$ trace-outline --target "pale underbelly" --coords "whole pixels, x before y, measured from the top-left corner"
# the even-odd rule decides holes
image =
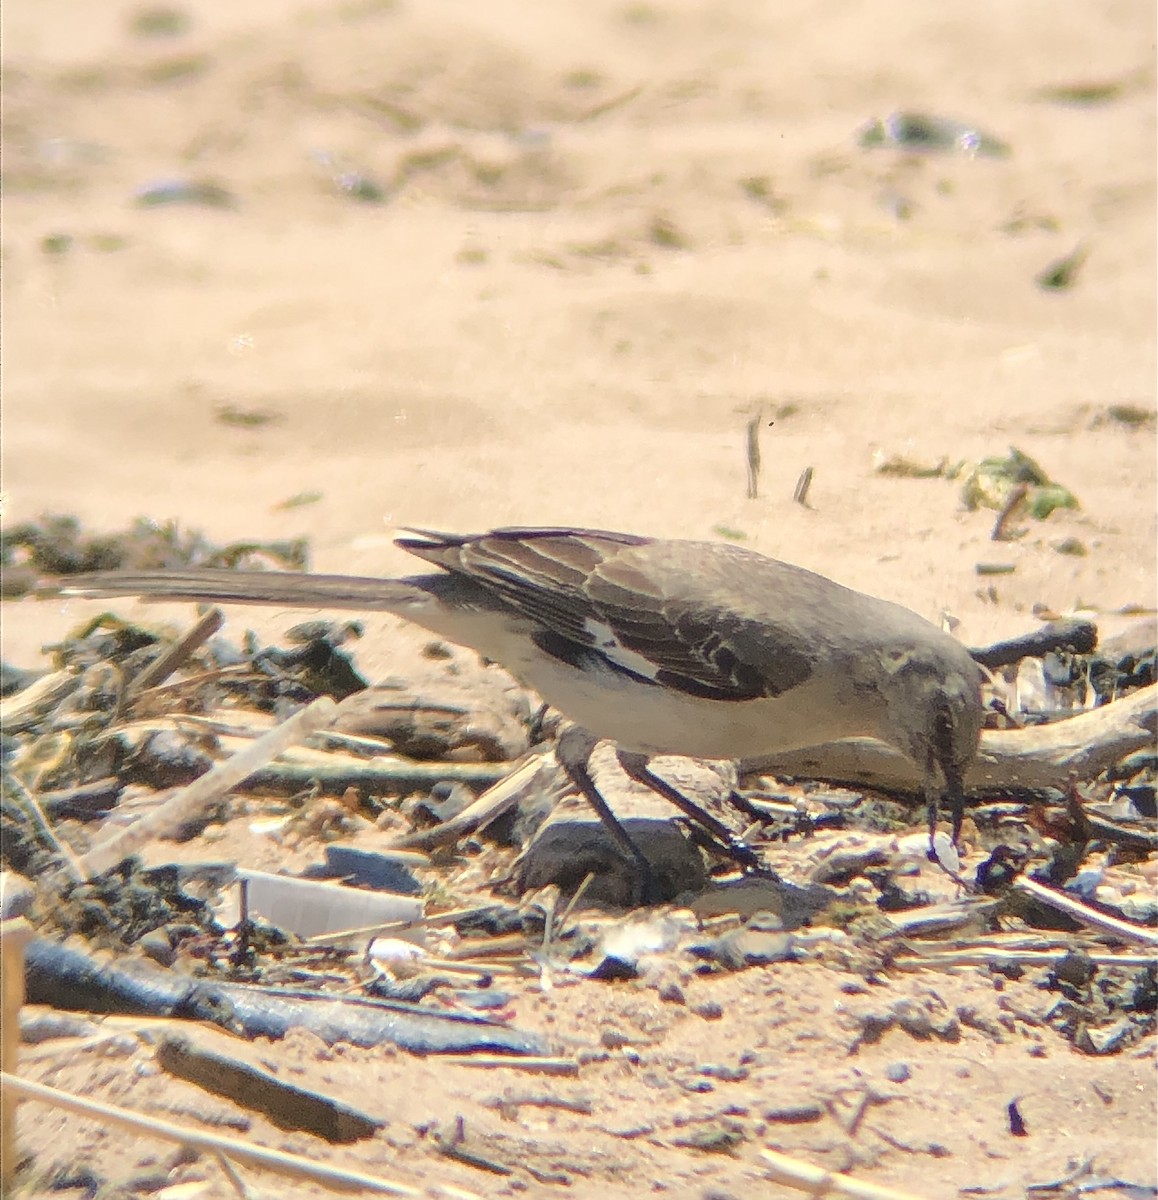
[[[587,672],[545,653],[527,636],[512,635],[510,615],[483,610],[458,610],[451,621],[439,606],[420,602],[397,607],[399,613],[500,663],[547,702],[591,734],[617,742],[622,748],[652,754],[665,753],[712,759],[736,759],[819,745],[839,738],[877,734],[875,714],[849,702],[850,691],[842,673],[832,668],[779,696],[747,701],[712,701],[652,684],[611,669]]]
[[[609,671],[593,676],[543,655],[522,667],[521,677],[549,703],[592,734],[614,740],[624,749],[719,759],[735,759],[818,745],[845,737],[874,734],[872,722],[847,704],[830,683],[809,681],[779,696],[740,702],[709,700],[643,682]]]

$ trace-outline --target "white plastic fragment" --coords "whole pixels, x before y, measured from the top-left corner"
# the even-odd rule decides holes
[[[261,916],[280,928],[306,938],[332,933],[399,923],[418,923],[424,918],[424,906],[421,899],[387,892],[363,890],[329,882],[300,879],[247,869],[238,869],[238,878],[247,881],[249,913]]]

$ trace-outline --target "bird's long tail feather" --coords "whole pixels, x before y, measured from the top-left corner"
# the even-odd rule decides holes
[[[210,569],[149,570],[145,571],[112,571],[70,576],[40,590],[41,597],[107,598],[136,596],[151,601],[188,601],[397,612],[428,596],[430,583],[445,576],[395,580],[353,576],[263,571],[240,572]]]

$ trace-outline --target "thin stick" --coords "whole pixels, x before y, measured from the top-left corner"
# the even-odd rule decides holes
[[[2,963],[2,978],[0,982],[0,1069],[5,1074],[14,1073],[18,1066],[20,1039],[20,1013],[25,991],[24,949],[33,936],[32,926],[22,917],[0,923],[0,959]],[[0,1181],[5,1195],[9,1194],[19,1156],[15,1142],[15,1103],[7,1088],[0,1087]]]
[[[931,968],[941,970],[954,967],[984,967],[993,964],[1054,965],[1073,951],[1061,947],[1051,950],[1019,950],[996,947],[987,951],[984,947],[960,948],[910,957],[899,957],[892,961],[892,966],[902,970]],[[1097,953],[1084,950],[1084,954],[1097,966],[1144,967],[1154,964],[1156,958],[1151,954],[1114,953],[1110,952]]]
[[[1028,494],[1029,488],[1027,483],[1020,483],[1011,490],[1004,505],[998,514],[990,536],[992,541],[1002,541],[1011,540],[1011,535],[1006,527],[1015,512],[1022,504]]]
[[[323,696],[239,752],[219,764],[153,811],[94,847],[77,862],[84,879],[90,879],[106,871],[151,841],[196,818],[217,799],[243,782],[290,746],[332,722],[337,706],[332,699]]]
[[[130,681],[126,690],[127,698],[136,698],[144,690],[161,683],[175,670],[186,661],[193,652],[221,629],[224,623],[224,613],[219,607],[213,607],[202,616],[184,635],[171,645]]]
[[[758,486],[761,467],[761,454],[759,440],[759,434],[763,416],[763,411],[761,407],[749,421],[746,428],[747,490],[747,499],[758,499]]]
[[[85,878],[80,861],[68,846],[59,839],[50,824],[38,800],[14,772],[8,777],[11,784],[18,793],[26,812],[46,840],[53,848],[68,874],[75,883]]]
[[[247,1185],[229,1159],[221,1154],[216,1154],[216,1158],[219,1165],[238,1195],[244,1200],[254,1200],[255,1194]]]
[[[5,1093],[19,1099],[37,1100],[68,1112],[130,1130],[135,1133],[185,1145],[204,1152],[225,1155],[236,1162],[267,1169],[290,1178],[310,1180],[338,1190],[360,1190],[377,1194],[411,1197],[422,1196],[421,1190],[358,1172],[331,1166],[297,1155],[248,1143],[238,1139],[201,1131],[97,1101],[77,1096],[59,1089],[1,1072],[0,1085]]]
[[[502,781],[511,768],[509,763],[435,762],[416,761],[392,755],[381,755],[368,759],[341,752],[315,750],[310,747],[294,747],[277,762],[263,766],[260,772],[261,787],[296,790],[314,781],[320,782],[328,792],[339,793],[349,787],[370,791],[400,793],[428,788],[439,782],[454,781],[473,787],[491,787]],[[219,744],[225,749],[243,743],[243,738],[226,735],[219,738]]]
[[[1014,883],[1016,888],[1069,915],[1083,924],[1104,933],[1141,945],[1158,947],[1158,931],[1126,922],[1093,909],[1074,898],[1050,888],[1032,879],[1021,877]]]
[[[814,471],[813,466],[807,466],[801,473],[796,484],[793,497],[794,501],[804,507],[808,507],[807,496],[813,479]]]
[[[377,938],[421,932],[426,922],[424,918],[420,920],[397,920],[301,937],[301,945],[306,946],[338,947],[348,942],[371,941]]]
[[[798,1191],[806,1192],[815,1200],[826,1200],[830,1197],[846,1200],[922,1200],[917,1196],[890,1188],[860,1181],[767,1149],[763,1149],[759,1152],[768,1166],[767,1174],[773,1181]]]
[[[18,733],[30,727],[42,714],[79,685],[80,674],[65,669],[42,677],[20,691],[0,701],[0,726],[8,733]]]
[[[530,1072],[561,1076],[577,1076],[579,1072],[579,1064],[573,1059],[544,1057],[540,1058],[486,1054],[474,1054],[465,1056],[439,1055],[439,1064],[459,1065],[478,1069],[501,1068],[509,1068]]]

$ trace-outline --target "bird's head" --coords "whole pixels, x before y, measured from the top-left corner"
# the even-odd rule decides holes
[[[889,648],[882,661],[886,672],[884,738],[907,755],[924,772],[926,791],[936,786],[938,774],[951,802],[960,799],[964,773],[977,751],[982,725],[981,671],[964,647],[946,635],[934,643]]]

